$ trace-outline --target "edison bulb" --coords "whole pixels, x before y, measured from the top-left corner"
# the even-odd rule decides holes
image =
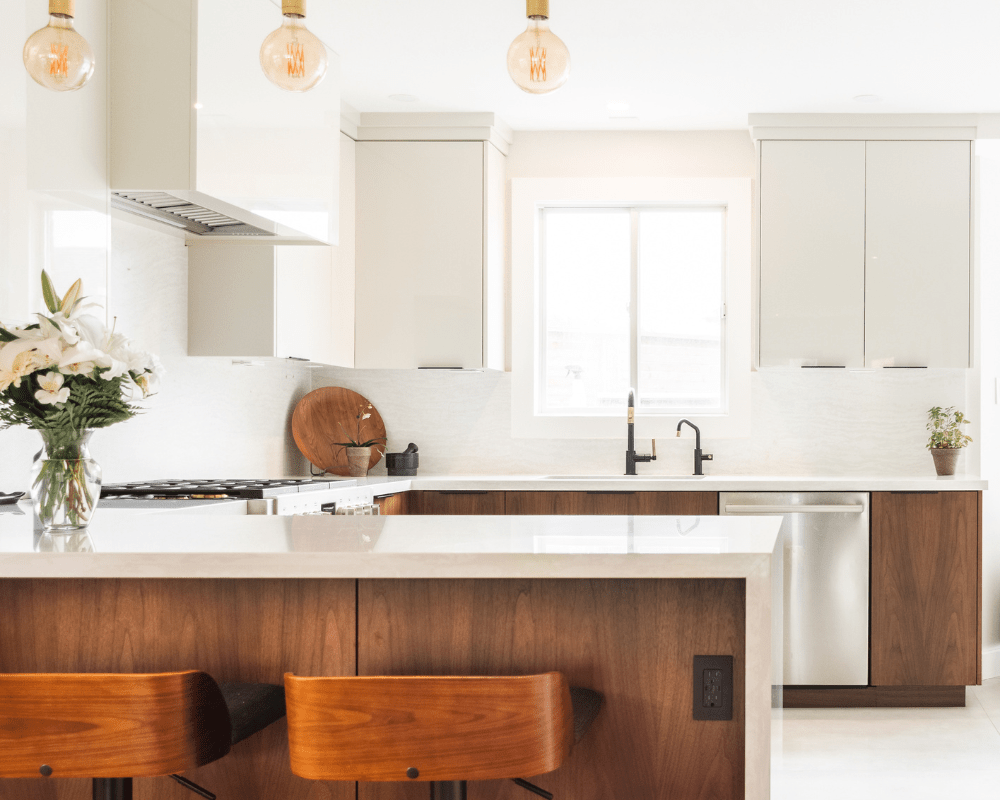
[[[531,18],[527,29],[513,41],[508,51],[507,60],[509,74],[517,85],[524,91],[534,94],[542,94],[555,90],[564,84],[568,78],[570,70],[570,56],[567,46],[550,30],[546,18]]]
[[[260,63],[267,78],[281,89],[296,92],[304,92],[316,86],[326,75],[328,60],[323,43],[306,28],[302,16],[285,14],[281,27],[266,37],[260,49]]]
[[[29,75],[41,86],[54,91],[73,91],[83,87],[93,74],[95,66],[94,53],[87,41],[74,29],[72,15],[51,12],[48,25],[32,34],[25,43],[23,51],[23,61]]]

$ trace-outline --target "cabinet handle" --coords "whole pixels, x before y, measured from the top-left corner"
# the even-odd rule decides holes
[[[807,369],[846,369],[846,366],[842,365],[801,365],[800,368]]]
[[[887,366],[881,367],[884,369],[927,369],[927,366],[897,366]]]
[[[633,495],[637,492],[633,491],[622,491],[609,490],[605,491],[588,491],[584,493],[591,495]]]
[[[861,504],[845,504],[843,505],[798,505],[776,506],[754,505],[726,505],[724,509],[726,513],[741,514],[753,513],[762,514],[809,513],[861,513],[865,510],[865,506]]]
[[[483,490],[438,490],[436,493],[443,495],[485,495],[490,492]]]

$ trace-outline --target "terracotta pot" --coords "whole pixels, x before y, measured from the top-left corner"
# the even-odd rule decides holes
[[[372,446],[366,447],[347,447],[346,449],[348,464],[349,476],[354,477],[366,477],[368,472],[371,456]]]
[[[930,451],[933,457],[936,471],[938,476],[950,476],[955,475],[958,458],[961,452],[961,448],[932,448]]]

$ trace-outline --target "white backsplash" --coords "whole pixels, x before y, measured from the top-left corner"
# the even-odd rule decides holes
[[[934,474],[931,458],[924,446],[926,411],[933,405],[966,407],[965,372],[956,370],[826,372],[805,370],[756,372],[752,376],[752,429],[748,438],[703,440],[703,451],[714,454],[714,461],[704,466],[709,475],[822,475],[923,476]],[[411,440],[420,447],[420,474],[613,474],[623,472],[626,426],[623,413],[620,440],[546,440],[514,439],[511,434],[511,382],[509,373],[326,369],[314,371],[314,388],[339,385],[361,393],[377,407],[386,424],[390,452],[402,451]],[[693,433],[686,427],[682,437],[657,441],[657,462],[637,465],[640,474],[691,474],[693,459]],[[643,434],[641,417],[636,424],[636,451],[649,453],[649,440]],[[375,470],[384,473],[384,461]]]
[[[270,477],[308,472],[308,465],[296,448],[290,434],[290,417],[295,405],[310,389],[311,370],[300,363],[270,360],[260,367],[233,366],[232,359],[187,357],[187,253],[182,239],[116,219],[112,221],[108,316],[116,319],[116,329],[160,357],[168,372],[158,394],[146,402],[147,412],[132,420],[94,433],[91,451],[102,466],[105,482],[186,477]],[[14,428],[0,433],[0,491],[27,490],[31,458],[39,446],[37,433]],[[220,314],[239,313],[238,309],[226,308],[220,297]]]

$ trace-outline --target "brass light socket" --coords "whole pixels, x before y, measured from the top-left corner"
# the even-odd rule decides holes
[[[306,17],[306,0],[282,0],[282,13],[286,16],[291,16]]]
[[[546,19],[549,17],[549,0],[526,0],[527,10],[527,18],[538,17]]]
[[[72,18],[75,17],[75,0],[49,0],[49,15],[59,15]]]

